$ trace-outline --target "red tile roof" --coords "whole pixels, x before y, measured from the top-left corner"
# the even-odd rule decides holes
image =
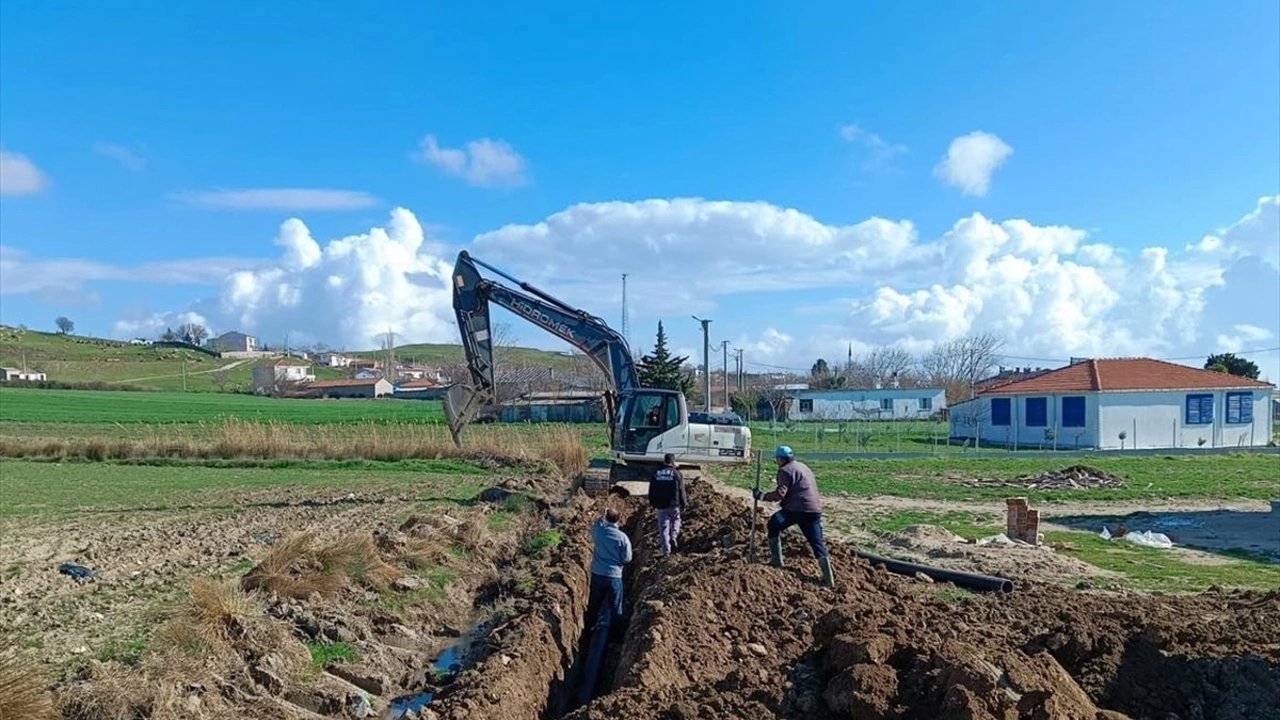
[[[440,387],[441,384],[429,378],[424,378],[410,381],[400,384],[401,388],[409,389],[432,388]]]
[[[980,390],[978,394],[1013,394],[1103,391],[1185,390],[1243,388],[1272,388],[1273,384],[1148,358],[1115,358],[1084,361],[1031,378]]]
[[[371,379],[352,379],[330,380],[318,381],[310,383],[308,387],[313,389],[318,388],[364,387],[374,385],[382,380],[379,378]]]

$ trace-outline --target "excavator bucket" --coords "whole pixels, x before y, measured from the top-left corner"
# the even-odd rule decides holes
[[[478,414],[479,404],[479,394],[471,386],[460,383],[449,388],[444,397],[443,402],[446,419],[455,445],[461,447],[461,433],[464,427],[475,419]]]

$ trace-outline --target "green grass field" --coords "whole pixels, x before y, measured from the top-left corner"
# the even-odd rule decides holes
[[[877,495],[962,501],[995,500],[1017,494],[1038,502],[1093,500],[1101,502],[1167,498],[1235,498],[1266,500],[1280,495],[1280,456],[1243,453],[1239,455],[1057,458],[1033,457],[971,458],[957,455],[897,460],[849,460],[811,463],[823,491],[863,496]],[[1010,480],[1019,476],[1079,463],[1089,465],[1125,478],[1128,487],[1115,489],[1073,490],[1023,490],[1006,487],[968,487],[958,480],[973,478]],[[747,488],[754,483],[754,470],[739,468],[725,474],[730,483]],[[770,481],[767,467],[765,483]]]
[[[0,460],[0,519],[74,512],[118,512],[166,510],[192,505],[207,507],[212,497],[232,505],[252,501],[253,492],[296,488],[302,491],[329,490],[344,493],[394,492],[417,496],[424,488],[430,491],[432,499],[464,499],[474,496],[490,478],[489,472],[471,464],[450,460],[371,463],[280,462],[260,467],[206,467],[185,464],[163,465],[134,465],[107,463],[58,463]]]
[[[222,391],[244,391],[251,388],[252,366],[270,361],[237,361],[184,349],[131,344],[114,340],[50,333],[0,326],[0,366],[22,368],[45,372],[50,381],[77,383],[100,382],[132,385],[160,391],[210,392]],[[396,348],[398,359],[434,366],[463,362],[461,346],[449,344],[414,344]],[[573,365],[573,359],[559,352],[514,347],[501,349],[504,364],[520,364],[567,369]],[[345,377],[345,370],[334,368],[314,368],[318,380]],[[348,354],[357,357],[381,357],[381,351],[355,351]],[[224,382],[214,371],[229,365]]]
[[[443,423],[443,409],[438,401],[345,399],[341,400],[279,399],[236,394],[192,393],[158,393],[0,388],[0,423],[86,424],[166,424],[207,422],[230,418],[252,421],[304,424],[366,423]]]
[[[1132,543],[1104,540],[1094,533],[1077,531],[1052,531],[1045,533],[1045,543],[1061,543],[1059,551],[1103,570],[1114,572],[1124,577],[1123,581],[1101,579],[1099,584],[1121,588],[1183,592],[1199,592],[1213,585],[1230,588],[1280,588],[1280,566],[1254,558],[1221,554],[1217,562],[1187,562],[1180,553],[1138,546]],[[942,527],[969,540],[1005,532],[1000,517],[994,513],[958,511],[942,513],[911,510],[856,519],[855,524],[878,533],[891,533],[912,525],[926,524]]]

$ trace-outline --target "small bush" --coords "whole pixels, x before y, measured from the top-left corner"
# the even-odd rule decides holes
[[[538,555],[555,548],[561,544],[563,537],[559,530],[550,529],[543,532],[533,537],[526,545],[526,549],[529,554]]]
[[[359,656],[355,649],[348,643],[308,643],[311,659],[314,667],[321,670],[334,661],[355,662],[359,660]]]

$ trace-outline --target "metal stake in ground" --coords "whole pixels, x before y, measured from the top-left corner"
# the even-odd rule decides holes
[[[756,497],[759,493],[761,483],[762,465],[762,452],[756,449],[756,469],[753,498],[753,503],[751,515],[749,519],[750,527],[749,552],[749,559],[753,564],[756,560],[756,540],[757,528],[758,498]]]

